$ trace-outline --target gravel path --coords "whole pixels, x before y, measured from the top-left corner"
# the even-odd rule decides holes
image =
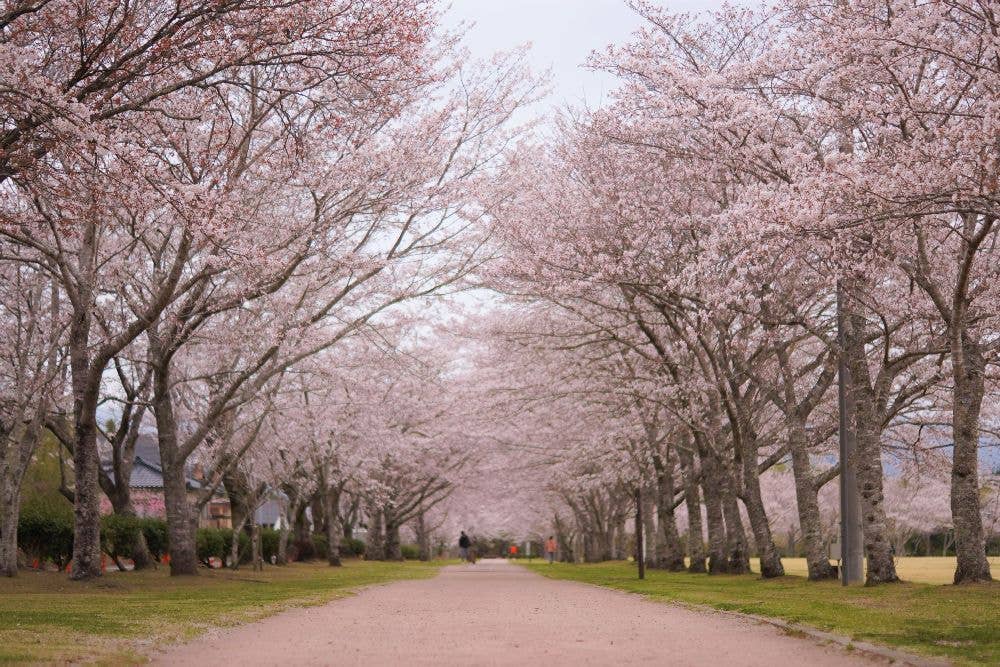
[[[292,610],[246,626],[212,632],[191,643],[172,647],[152,657],[156,665],[234,664],[239,665],[533,665],[739,665],[744,666],[808,665],[812,666],[873,665],[863,657],[785,634],[774,627],[731,616],[647,601],[637,596],[577,583],[548,579],[502,561],[481,561],[475,565],[450,566],[434,579],[399,582],[365,589],[358,594],[323,606]]]

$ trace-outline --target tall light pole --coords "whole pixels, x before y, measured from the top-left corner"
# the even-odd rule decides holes
[[[645,578],[645,558],[643,520],[641,487],[637,486],[635,493],[636,516],[635,521],[636,549],[636,559],[638,567],[638,578],[641,580]]]
[[[863,559],[863,542],[860,503],[856,480],[856,438],[852,427],[854,406],[847,396],[851,380],[844,353],[845,345],[845,316],[842,303],[844,296],[840,280],[837,284],[837,317],[839,352],[838,377],[839,419],[840,493],[841,539],[841,579],[844,586],[864,582]]]

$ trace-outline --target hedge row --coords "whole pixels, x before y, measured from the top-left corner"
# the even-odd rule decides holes
[[[61,508],[40,505],[25,508],[19,516],[18,529],[18,546],[30,560],[51,561],[61,568],[69,562],[73,547],[73,514]],[[101,518],[101,541],[103,550],[113,557],[130,557],[140,534],[144,536],[152,556],[158,559],[167,552],[167,527],[162,519],[110,515]]]
[[[53,562],[61,569],[70,561],[73,544],[73,513],[62,508],[38,507],[26,507],[19,517],[18,528],[18,544],[30,561],[36,559]],[[152,556],[159,561],[168,551],[167,525],[163,519],[109,515],[102,518],[101,527],[102,548],[109,556],[130,558],[140,534],[144,536]],[[226,562],[230,554],[234,531],[227,529],[203,528],[196,531],[196,553],[199,560],[206,564],[214,557]],[[309,540],[293,542],[290,546],[290,557],[299,560],[326,558],[328,550],[326,536],[318,535]],[[262,555],[266,563],[277,557],[280,532],[272,529],[261,529]],[[365,542],[346,538],[341,546],[341,556],[346,557],[364,556]],[[249,562],[251,557],[250,538],[244,531],[239,534],[240,562]]]

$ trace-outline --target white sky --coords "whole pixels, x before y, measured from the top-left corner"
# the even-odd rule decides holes
[[[550,106],[561,107],[568,103],[577,106],[584,102],[591,106],[598,106],[615,84],[613,77],[581,68],[591,51],[602,49],[610,43],[623,43],[642,22],[623,0],[452,0],[450,9],[445,12],[444,23],[452,28],[463,22],[473,24],[466,34],[465,43],[474,58],[487,58],[497,51],[508,50],[530,41],[532,45],[528,60],[536,72],[551,70],[552,95],[547,101]],[[695,11],[717,8],[722,4],[720,0],[664,0],[663,4],[673,11]]]

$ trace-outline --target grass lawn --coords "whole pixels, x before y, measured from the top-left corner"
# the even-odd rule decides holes
[[[395,580],[430,577],[438,571],[439,564],[349,561],[340,569],[317,563],[298,563],[283,567],[267,566],[263,572],[202,570],[199,577],[169,578],[166,568],[148,572],[109,573],[96,582],[70,582],[63,573],[20,572],[17,578],[0,580],[0,662],[61,662],[98,661],[104,664],[142,663],[144,651],[160,643],[193,638],[210,627],[241,624],[267,616],[290,607],[320,604],[348,594],[351,588]]]
[[[967,586],[935,585],[923,583],[907,583],[870,588],[858,587],[843,588],[838,582],[811,583],[798,575],[765,581],[755,576],[697,575],[647,570],[646,580],[639,581],[634,563],[615,562],[598,564],[532,564],[527,567],[546,576],[589,583],[642,594],[653,599],[669,600],[784,619],[865,641],[898,647],[916,653],[945,657],[958,664],[1000,665],[1000,583]],[[941,563],[909,563],[900,569],[903,577],[909,572],[924,573],[925,578],[940,579]]]

